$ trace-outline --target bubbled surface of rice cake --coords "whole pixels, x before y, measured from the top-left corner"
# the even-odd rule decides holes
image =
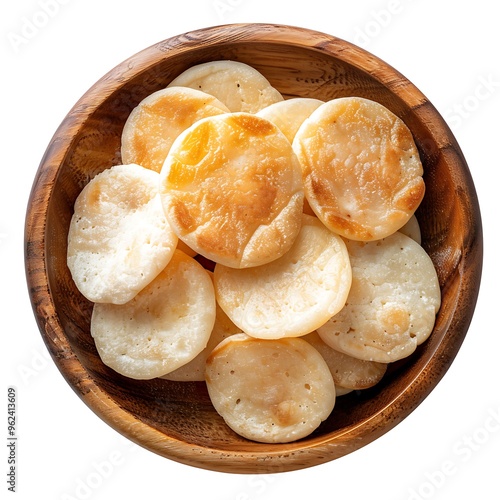
[[[244,112],[255,113],[261,109],[275,102],[283,101],[283,97],[258,70],[242,62],[226,60],[220,60],[204,63],[188,68],[171,82],[168,86],[183,86],[203,91],[216,97],[228,107],[231,112]]]
[[[121,154],[123,163],[135,163],[159,173],[171,146],[177,136],[196,121],[202,118],[228,112],[228,108],[213,96],[197,90],[186,88],[173,87],[160,90],[148,96],[133,109],[126,122],[121,136]]]
[[[370,361],[364,361],[336,350],[331,347],[324,342],[316,331],[301,338],[307,341],[323,356],[331,372],[337,391],[337,396],[341,392],[340,389],[351,390],[362,390],[376,385],[382,378],[387,370],[387,364]]]
[[[258,338],[268,339],[300,336],[311,332],[324,323],[344,306],[351,284],[351,270],[349,258],[343,239],[325,228],[317,218],[303,214],[301,230],[291,249],[279,259],[265,265],[246,269],[234,269],[217,264],[214,271],[214,283],[218,302],[234,323],[249,335]]]
[[[440,290],[436,272],[430,257],[420,245],[404,234],[398,232],[382,240],[368,243],[350,241],[346,242],[352,264],[352,285],[345,307],[336,315],[317,330],[325,343],[338,350],[360,359],[375,361],[386,363],[401,359],[411,354],[417,346],[426,340],[432,331],[441,300]]]
[[[91,320],[91,332],[98,352],[103,363],[122,375],[136,379],[150,379],[162,376],[193,360],[206,346],[215,322],[215,297],[212,281],[205,269],[192,258],[177,249],[171,260],[164,270],[144,289],[132,300],[123,305],[105,304],[95,304]]]
[[[290,142],[293,142],[296,133],[305,119],[309,117],[324,101],[312,98],[293,98],[274,103],[266,107],[257,113],[257,115],[267,119],[276,124],[285,135]]]
[[[316,429],[330,414],[335,404],[335,386],[330,372],[322,356],[307,342],[298,338],[274,340],[264,340],[254,339],[244,334],[237,334],[226,339],[217,346],[207,360],[206,377],[208,391],[214,407],[231,429],[247,439],[268,443],[281,443],[290,442],[306,436]]]
[[[90,301],[120,304],[127,302],[156,277],[159,272],[167,265],[176,247],[178,239],[167,222],[158,192],[159,174],[135,164],[114,166],[95,176],[84,188],[76,200],[68,234],[67,262],[74,281],[81,293]]]
[[[171,226],[179,238],[195,251],[208,259],[236,268],[260,265],[277,258],[290,248],[299,231],[303,201],[303,191],[300,166],[289,142],[278,128],[267,120],[248,113],[230,113],[200,120],[179,136],[174,143],[162,169],[160,187],[164,209]]]
[[[393,233],[402,227],[413,214],[423,198],[425,188],[422,176],[423,170],[417,149],[410,131],[403,121],[379,103],[358,97],[345,97],[331,100],[322,105],[306,119],[295,136],[293,145],[303,169],[305,195],[312,209],[328,228],[351,240],[370,241],[380,239]]]

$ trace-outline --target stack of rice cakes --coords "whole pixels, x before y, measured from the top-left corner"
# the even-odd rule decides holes
[[[388,364],[410,355],[431,334],[441,299],[436,270],[420,243],[420,230],[414,214],[424,195],[423,169],[411,133],[401,120],[381,104],[359,97],[339,98],[326,102],[308,98],[285,99],[260,72],[245,64],[232,61],[214,61],[189,68],[164,89],[147,97],[131,113],[122,132],[122,165],[110,167],[93,178],[77,198],[68,238],[68,265],[78,290],[94,304],[90,330],[102,361],[120,374],[137,379],[163,378],[184,381],[205,381],[214,407],[235,432],[251,440],[269,443],[291,442],[311,434],[331,413],[337,396],[375,386],[385,374]],[[198,256],[211,263],[213,272],[201,265]]]

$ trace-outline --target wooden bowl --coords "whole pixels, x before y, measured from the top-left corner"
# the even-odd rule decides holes
[[[449,368],[465,336],[474,311],[482,267],[482,230],[477,197],[466,162],[456,141],[441,116],[418,89],[393,68],[366,51],[333,36],[295,27],[261,24],[237,24],[204,29],[167,39],[131,57],[104,76],[78,101],[57,130],[44,155],[35,178],[27,212],[25,239],[25,260],[30,297],[41,334],[59,370],[82,400],[113,428],[140,445],[167,458],[201,468],[234,473],[263,473],[295,470],[327,462],[357,450],[393,428],[422,402]],[[391,366],[384,379],[374,388],[340,397],[332,414],[311,436],[292,443],[268,445],[249,441],[234,434],[212,408],[204,383],[173,382],[165,380],[135,381],[119,375],[101,363],[88,329],[92,305],[77,291],[66,265],[67,235],[75,199],[85,184],[98,172],[120,162],[120,139],[123,125],[132,109],[147,95],[167,85],[175,76],[196,63],[227,58],[248,63],[263,73],[285,97],[305,96],[328,100],[336,97],[356,95],[379,101],[403,119],[412,131],[425,168],[426,196],[417,214],[421,226],[423,245],[436,265],[442,292],[442,305],[431,337],[410,357]]]

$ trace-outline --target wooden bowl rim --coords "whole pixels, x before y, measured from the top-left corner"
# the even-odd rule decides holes
[[[298,27],[263,23],[252,24],[243,23],[216,26],[197,30],[169,38],[130,57],[101,78],[78,100],[55,133],[42,159],[34,180],[27,209],[25,231],[25,252],[26,274],[29,294],[38,327],[56,365],[71,387],[96,414],[113,428],[136,443],[160,455],[185,464],[216,471],[246,473],[263,473],[289,471],[324,463],[344,455],[345,442],[352,440],[358,442],[349,452],[362,447],[387,432],[410,414],[433,389],[446,372],[461,346],[471,320],[477,299],[482,265],[482,230],[477,198],[467,165],[451,132],[443,119],[420,91],[396,70],[374,55],[342,39],[320,32]],[[465,177],[470,190],[471,206],[475,235],[464,250],[459,272],[475,276],[474,286],[461,290],[457,301],[469,305],[458,318],[452,317],[456,332],[454,336],[444,335],[408,387],[381,410],[366,421],[347,429],[304,442],[300,441],[286,445],[270,446],[262,453],[242,449],[231,451],[208,448],[179,441],[149,426],[118,406],[94,381],[75,355],[60,323],[51,294],[47,273],[46,237],[47,213],[52,189],[56,182],[60,166],[70,150],[72,141],[65,141],[60,132],[70,123],[79,128],[110,95],[118,90],[116,83],[117,74],[131,79],[168,56],[198,49],[201,43],[205,47],[231,42],[238,43],[273,43],[294,45],[322,52],[355,66],[357,70],[367,73],[400,98],[417,114],[424,113],[427,120],[432,117],[433,126],[447,137],[448,143],[437,146],[444,148],[453,145],[459,153],[459,175]],[[407,390],[420,393],[417,404],[406,405]]]

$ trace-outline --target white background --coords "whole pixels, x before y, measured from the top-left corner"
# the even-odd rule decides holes
[[[485,500],[499,499],[500,427],[498,288],[500,277],[495,236],[498,230],[500,74],[498,20],[491,1],[457,2],[450,0],[299,0],[143,0],[136,2],[121,0],[44,0],[53,6],[44,17],[43,0],[9,1],[2,4],[0,49],[3,66],[1,82],[0,259],[2,386],[0,397],[0,437],[7,438],[7,385],[15,385],[18,393],[18,466],[17,493],[8,493],[6,476],[8,448],[0,445],[0,490],[22,500],[45,499],[173,498],[230,500],[320,497],[354,499],[370,498],[387,500],[475,498]],[[134,446],[96,417],[72,391],[48,357],[33,317],[25,285],[23,254],[23,225],[28,196],[39,162],[56,128],[77,99],[106,72],[140,50],[169,37],[198,28],[232,22],[268,22],[295,25],[322,31],[359,44],[403,72],[432,102],[450,124],[467,159],[481,202],[485,240],[484,274],[475,316],[458,356],[437,388],[407,419],[372,444],[342,459],[301,471],[267,476],[221,474],[181,465]],[[26,31],[25,23],[37,21],[37,30]]]

